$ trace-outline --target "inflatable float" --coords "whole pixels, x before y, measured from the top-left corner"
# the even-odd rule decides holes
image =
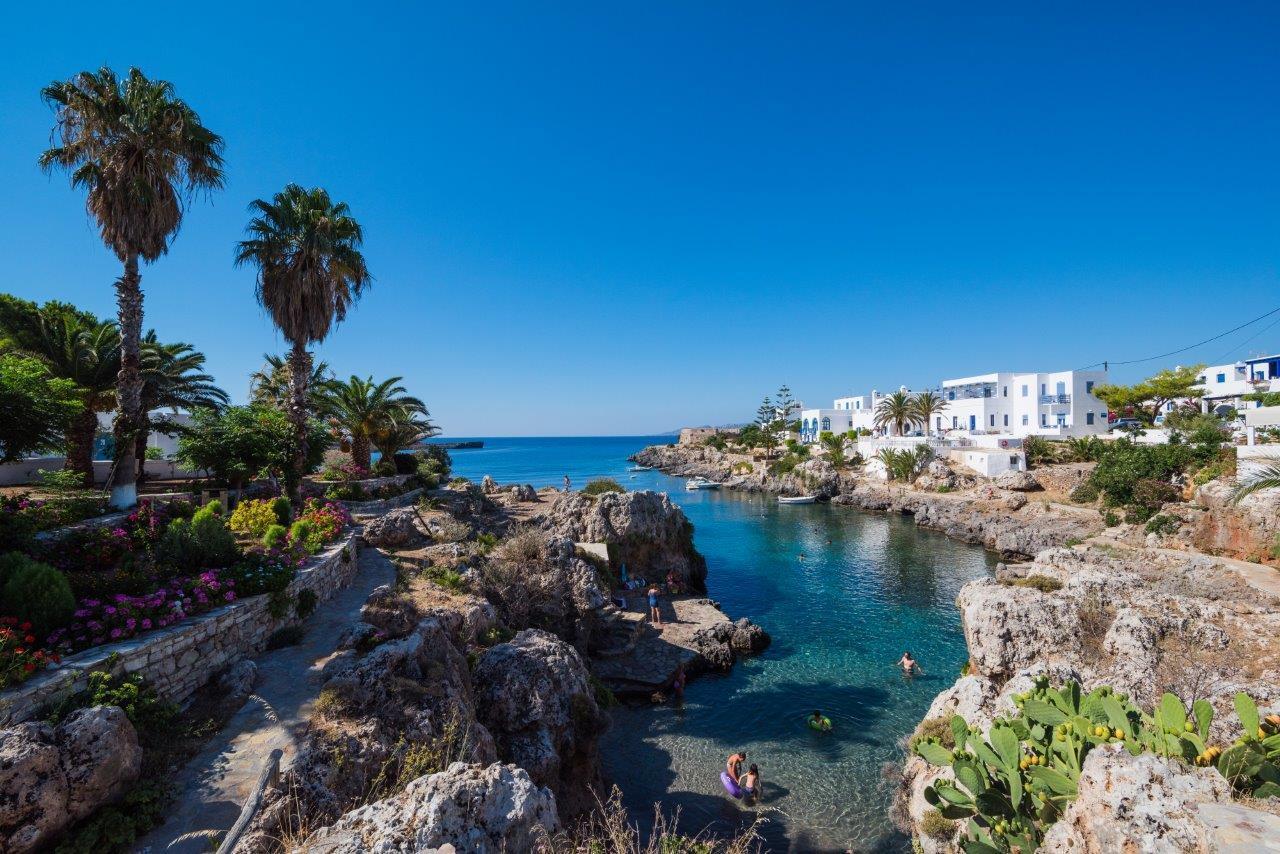
[[[736,799],[742,799],[744,792],[731,775],[726,771],[720,772],[720,778],[724,788],[730,796]]]
[[[830,719],[824,716],[820,720],[816,720],[811,717],[808,720],[808,726],[816,731],[828,732],[832,729],[832,725]]]

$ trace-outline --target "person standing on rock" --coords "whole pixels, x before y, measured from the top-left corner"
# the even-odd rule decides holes
[[[570,477],[566,474],[563,479],[564,489],[565,494],[571,491],[571,482]]]
[[[655,583],[648,588],[648,601],[651,621],[658,627],[662,626],[659,604],[659,589]]]

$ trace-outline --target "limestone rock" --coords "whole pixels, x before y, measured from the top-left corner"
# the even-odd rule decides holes
[[[761,653],[772,640],[766,631],[746,618],[742,618],[735,622],[725,620],[698,630],[692,636],[692,644],[712,670],[729,670],[739,656]]]
[[[1080,624],[1078,615],[1069,602],[1031,588],[1002,585],[992,580],[985,579],[964,585],[957,601],[961,611],[972,669],[975,674],[1000,679],[1012,676],[1016,671],[1044,658],[1070,655],[1079,649]]]
[[[1232,795],[1228,783],[1216,770],[1195,768],[1148,753],[1136,757],[1108,746],[1094,749],[1084,762],[1079,781],[1079,796],[1047,834],[1039,851],[1054,854],[1107,854],[1114,851],[1151,852],[1212,852],[1225,850],[1216,843],[1216,830],[1205,822],[1199,811],[1200,805],[1229,803]],[[1280,820],[1268,814],[1254,813],[1268,820],[1274,830]],[[1260,850],[1248,846],[1237,850]],[[1254,837],[1258,843],[1266,837]]]
[[[119,707],[99,706],[79,710],[58,726],[26,723],[0,731],[0,850],[17,853],[43,849],[58,834],[99,807],[117,799],[139,774],[142,754],[135,729]]]
[[[490,475],[487,474],[483,476],[481,484],[481,490],[484,495],[492,495],[498,493],[498,486],[494,480]]]
[[[633,573],[661,579],[672,569],[691,589],[705,590],[706,562],[694,547],[692,526],[681,509],[664,494],[642,491],[591,496],[578,492],[562,493],[540,524],[550,537],[566,539],[573,542],[596,542],[610,544],[621,562],[627,563]]]
[[[993,481],[995,485],[1001,489],[1019,491],[1033,491],[1041,488],[1039,482],[1030,472],[1022,471],[1009,471],[996,476]]]
[[[377,548],[390,549],[404,548],[420,543],[424,537],[417,527],[418,516],[415,508],[407,507],[393,510],[366,523],[362,535],[368,544]]]
[[[597,705],[584,661],[574,648],[553,635],[537,629],[525,629],[509,642],[489,648],[475,665],[473,676],[479,717],[494,738],[499,757],[526,769],[537,784],[547,786],[555,793],[565,816],[590,808],[594,803],[593,792],[598,783],[597,739],[609,721]]]
[[[251,694],[257,677],[257,666],[252,659],[242,659],[234,664],[221,674],[218,680],[218,689],[224,703],[236,703],[241,702]]]
[[[406,854],[438,851],[449,845],[454,851],[493,854],[533,850],[542,830],[551,835],[559,829],[555,797],[546,787],[538,787],[523,768],[495,763],[485,768],[455,762],[445,771],[413,780],[401,793],[347,813],[338,822],[313,834],[300,850],[320,854]]]
[[[512,494],[516,501],[523,502],[537,502],[540,500],[537,492],[529,483],[522,485],[516,485],[511,488]]]

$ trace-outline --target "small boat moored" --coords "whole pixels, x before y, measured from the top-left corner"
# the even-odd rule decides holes
[[[628,468],[628,471],[635,472],[650,471],[654,467],[642,465],[633,465]]]
[[[816,500],[816,496],[809,495],[807,496],[779,496],[777,500],[779,504],[813,504]]]
[[[688,491],[720,489],[721,484],[701,477],[695,477],[685,482],[685,487]]]

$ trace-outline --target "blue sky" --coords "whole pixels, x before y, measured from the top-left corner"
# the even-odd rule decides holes
[[[167,78],[227,142],[227,189],[193,206],[169,256],[144,270],[147,325],[201,348],[222,385],[241,400],[262,354],[285,346],[254,301],[252,271],[231,266],[250,202],[292,182],[325,186],[363,221],[374,287],[319,351],[342,374],[402,375],[450,435],[632,434],[750,418],[763,394],[786,382],[806,401],[996,370],[1055,370],[1154,354],[1199,340],[1278,306],[1280,254],[1280,13],[1273,4],[958,4],[750,3],[362,4],[311,2],[190,6],[131,4],[105,14],[100,4],[7,12],[10,41],[0,58],[0,232],[7,268],[2,288],[32,299],[61,298],[109,316],[117,268],[63,177],[46,177],[34,165],[52,121],[37,92],[48,81],[105,64]],[[1245,344],[1265,322],[1170,362],[1229,359],[1257,348],[1280,350],[1280,326]],[[1112,374],[1128,381],[1152,364]]]

